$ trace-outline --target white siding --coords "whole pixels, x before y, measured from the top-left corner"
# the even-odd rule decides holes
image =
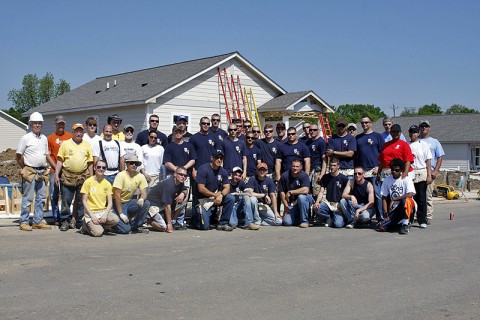
[[[26,134],[27,130],[21,127],[12,120],[5,115],[1,114],[0,119],[0,127],[4,133],[5,133],[0,141],[0,151],[4,151],[8,149],[16,150],[18,146],[19,141],[22,136]]]
[[[175,90],[157,99],[156,103],[153,107],[153,111],[160,116],[160,130],[167,134],[171,131],[172,119],[172,114],[189,116],[189,132],[194,133],[199,130],[199,121],[201,117],[206,116],[210,117],[214,113],[219,113],[222,118],[222,128],[226,128],[227,119],[225,109],[225,103],[222,90],[219,82],[217,69],[213,69]],[[257,107],[273,98],[278,94],[276,90],[272,89],[263,81],[253,75],[246,67],[242,65],[236,60],[232,60],[219,67],[223,74],[223,68],[227,68],[227,75],[233,75],[235,80],[239,75],[242,88],[252,89]],[[227,101],[230,106],[231,101],[227,90]],[[241,103],[241,98],[239,94],[238,98]]]
[[[461,144],[455,144],[441,143],[445,153],[445,155],[442,160],[442,164],[441,169],[452,169],[469,170],[471,157],[471,152],[470,147],[467,143]]]

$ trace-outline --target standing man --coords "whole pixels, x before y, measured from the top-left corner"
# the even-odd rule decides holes
[[[233,124],[229,124],[228,130],[229,136],[223,140],[224,146],[224,150],[225,158],[223,164],[223,166],[229,175],[231,175],[234,167],[238,167],[242,168],[243,172],[243,179],[247,178],[246,177],[247,167],[247,151],[245,143],[237,137],[237,133],[238,129],[237,125]]]
[[[159,119],[158,115],[154,114],[152,114],[149,118],[149,128],[140,132],[137,136],[135,142],[141,146],[145,145],[149,143],[149,135],[150,131],[157,131],[158,140],[157,143],[165,148],[168,143],[168,140],[166,135],[160,131],[158,129],[159,123]]]
[[[176,120],[176,125],[181,131],[183,136],[183,140],[187,143],[192,135],[192,134],[187,131],[188,125],[188,121],[187,117],[183,115],[179,115]],[[173,134],[170,134],[168,137],[168,143],[170,143],[172,142],[174,138]]]
[[[251,131],[254,135],[255,139],[256,140],[261,138],[261,129],[257,126],[253,126]]]
[[[291,165],[294,160],[298,160],[302,163],[302,168],[305,168],[304,172],[308,175],[310,174],[311,162],[311,155],[309,150],[306,144],[298,142],[297,132],[294,127],[290,127],[287,132],[288,142],[280,146],[279,153],[276,159],[275,170],[275,178],[278,179],[283,173],[291,170]]]
[[[304,143],[306,143],[310,138],[311,140],[311,134],[310,132],[311,124],[307,122],[304,122],[302,127],[304,134],[299,140],[300,141]]]
[[[120,130],[120,126],[122,122],[123,118],[120,118],[118,114],[113,114],[107,118],[107,123],[111,125],[112,127],[112,139],[115,140],[120,141],[124,141],[125,137],[124,133]]]
[[[92,148],[93,153],[94,165],[95,167],[98,160],[103,160],[107,165],[107,169],[104,175],[105,179],[112,184],[117,174],[125,169],[125,160],[124,162],[125,151],[121,147],[119,141],[112,139],[112,125],[105,125],[103,128],[103,138],[98,144],[94,144]]]
[[[357,133],[357,127],[355,123],[349,123],[347,126],[347,130],[348,134],[349,134],[355,137]]]
[[[55,184],[61,189],[62,197],[62,208],[60,216],[60,231],[66,231],[70,228],[75,228],[78,221],[78,226],[82,226],[84,209],[80,194],[84,181],[89,177],[93,175],[93,163],[92,148],[88,142],[83,141],[84,129],[83,124],[77,123],[72,126],[73,132],[73,138],[62,143],[58,152],[58,155],[55,174]],[[77,214],[72,216],[70,207],[75,198],[74,208],[77,208]]]
[[[309,194],[310,186],[310,180],[308,174],[302,170],[302,161],[297,159],[296,159],[291,162],[291,169],[282,174],[279,183],[279,189],[281,200],[284,206],[283,225],[288,226],[297,225],[301,228],[308,228],[309,224],[308,220],[310,207],[314,202],[313,197]]]
[[[137,157],[143,164],[143,155],[141,146],[134,142],[133,140],[134,130],[134,126],[130,124],[126,124],[123,131],[125,135],[125,141],[121,141],[120,144],[123,149],[125,151],[125,155],[124,157],[126,161],[130,156],[137,156]],[[138,171],[141,168],[137,168]]]
[[[16,153],[16,161],[21,168],[23,197],[22,198],[20,224],[20,230],[25,231],[32,231],[32,229],[51,229],[51,226],[48,225],[43,218],[43,208],[45,203],[46,193],[46,183],[49,178],[47,167],[47,157],[49,154],[47,137],[41,133],[43,122],[43,116],[37,112],[33,112],[29,118],[29,125],[32,131],[24,135],[20,140]],[[30,227],[29,220],[30,206],[34,199],[35,196],[33,223]]]
[[[147,199],[147,181],[143,175],[136,171],[136,167],[142,164],[135,156],[132,156],[126,161],[127,169],[121,172],[117,175],[113,184],[114,204],[114,208],[119,218],[119,222],[113,230],[118,233],[123,234],[127,234],[131,231],[134,233],[148,233],[149,229],[142,229],[150,204]],[[135,197],[136,193],[139,193],[139,198]]]
[[[420,139],[425,142],[429,145],[432,157],[431,162],[431,173],[432,183],[428,184],[427,189],[426,195],[427,207],[427,224],[430,224],[433,218],[433,198],[432,194],[434,185],[434,181],[440,169],[442,162],[442,160],[445,155],[445,153],[440,143],[437,139],[430,137],[430,132],[431,128],[428,120],[421,120],[419,127],[420,129]]]
[[[305,142],[308,147],[311,155],[311,165],[312,175],[311,173],[312,192],[314,197],[318,194],[320,189],[319,182],[321,178],[322,178],[326,171],[326,163],[325,158],[326,146],[326,142],[320,135],[319,129],[317,124],[311,124],[309,130],[311,138]]]
[[[50,156],[47,156],[47,160],[51,166],[50,173],[50,177],[49,190],[51,202],[52,214],[55,221],[60,222],[60,212],[58,202],[59,204],[59,193],[60,191],[57,184],[54,182],[56,166],[57,162],[57,156],[60,146],[63,142],[72,138],[72,134],[70,132],[66,132],[65,129],[66,122],[61,114],[55,117],[55,132],[48,136],[48,145]]]
[[[254,133],[250,131],[246,133],[245,140],[247,151],[247,175],[246,173],[247,178],[251,177],[255,175],[257,171],[257,165],[262,162],[263,158],[263,156],[260,149],[254,144],[255,140],[255,138]]]
[[[287,143],[288,141],[286,131],[286,127],[285,123],[281,122],[283,123],[277,123],[276,127],[277,137],[277,141],[281,142],[282,143]]]
[[[102,138],[98,135],[96,134],[97,132],[98,123],[94,117],[88,117],[85,122],[86,128],[85,126],[86,131],[83,137],[83,141],[89,142],[93,151],[93,146],[99,142]]]
[[[147,199],[150,203],[147,220],[154,230],[162,232],[172,233],[174,229],[173,222],[182,212],[185,207],[183,204],[188,200],[188,187],[184,185],[185,180],[188,176],[186,168],[179,166],[176,169],[173,175],[163,180],[151,189],[148,194]]]
[[[216,139],[221,141],[228,136],[228,133],[224,130],[220,128],[221,119],[219,114],[215,113],[211,115],[211,123],[210,132],[216,136]]]
[[[384,117],[382,122],[385,130],[381,135],[384,140],[384,142],[387,142],[392,140],[392,137],[390,133],[392,127],[394,123],[393,124],[393,119],[389,117]],[[406,141],[405,137],[402,132],[400,136],[400,140]]]
[[[211,222],[214,222],[218,218],[217,230],[222,231],[231,231],[234,229],[229,225],[235,199],[230,193],[230,184],[227,171],[222,166],[224,155],[223,151],[214,151],[211,157],[211,162],[200,166],[198,170],[196,179],[198,191],[195,195],[193,201],[194,214],[192,217],[192,222],[193,226],[201,230],[209,230]],[[219,211],[220,206],[222,207],[221,216]]]
[[[270,124],[266,124],[264,127],[264,133],[265,137],[263,139],[259,139],[255,141],[255,145],[259,148],[262,154],[263,160],[267,167],[271,177],[275,170],[275,162],[281,143],[274,139],[274,127]],[[277,177],[277,182],[280,177]]]
[[[364,178],[372,184],[375,192],[375,206],[374,206],[376,214],[377,222],[383,221],[383,213],[381,191],[381,185],[380,181],[377,182],[376,177],[379,170],[379,157],[384,145],[384,140],[381,135],[372,129],[372,120],[368,115],[364,115],[361,119],[361,124],[363,132],[356,136],[357,150],[355,158],[355,165],[364,168]]]
[[[427,228],[427,186],[431,184],[432,180],[431,175],[431,164],[432,154],[429,145],[424,141],[419,139],[419,126],[413,125],[409,128],[410,144],[411,150],[414,156],[414,160],[412,164],[412,167],[414,171],[414,181],[415,192],[414,199],[418,206],[416,214],[418,223],[422,229]],[[414,218],[412,215],[411,219],[411,223],[413,223]]]
[[[330,157],[334,157],[340,160],[340,173],[341,173],[353,180],[353,173],[354,163],[353,159],[356,151],[357,151],[356,139],[351,135],[347,133],[346,128],[347,124],[344,118],[339,118],[336,123],[337,133],[328,139],[328,143],[327,147],[326,156]]]
[[[200,126],[200,130],[190,138],[189,143],[193,144],[197,158],[194,165],[193,174],[194,179],[196,175],[196,170],[202,165],[210,162],[211,156],[215,150],[219,150],[223,151],[223,136],[221,139],[217,130],[216,133],[211,133],[210,128],[210,121],[208,117],[202,117],[199,124]],[[219,119],[221,118],[216,118],[216,114],[212,115],[212,119]],[[219,127],[218,130],[222,130]]]

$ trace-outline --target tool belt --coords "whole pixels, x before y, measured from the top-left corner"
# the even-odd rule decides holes
[[[27,166],[25,165],[22,169],[20,173],[23,179],[29,182],[31,182],[34,180],[39,181],[44,180],[46,184],[47,183],[48,183],[50,175],[49,174],[49,170],[46,170],[46,167],[35,167]]]
[[[62,184],[69,187],[76,187],[83,184],[86,179],[90,176],[89,173],[88,169],[83,172],[77,173],[71,172],[67,170],[63,169],[62,170],[60,179]]]

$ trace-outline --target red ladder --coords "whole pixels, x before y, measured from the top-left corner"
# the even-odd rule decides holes
[[[323,136],[324,140],[328,142],[328,137],[332,135],[332,133],[328,118],[328,117],[326,114],[324,115],[321,113],[318,114],[320,124],[321,124]]]

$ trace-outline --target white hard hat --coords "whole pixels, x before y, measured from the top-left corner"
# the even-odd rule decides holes
[[[42,115],[38,112],[35,112],[30,115],[29,121],[41,121],[43,122],[44,120]]]

